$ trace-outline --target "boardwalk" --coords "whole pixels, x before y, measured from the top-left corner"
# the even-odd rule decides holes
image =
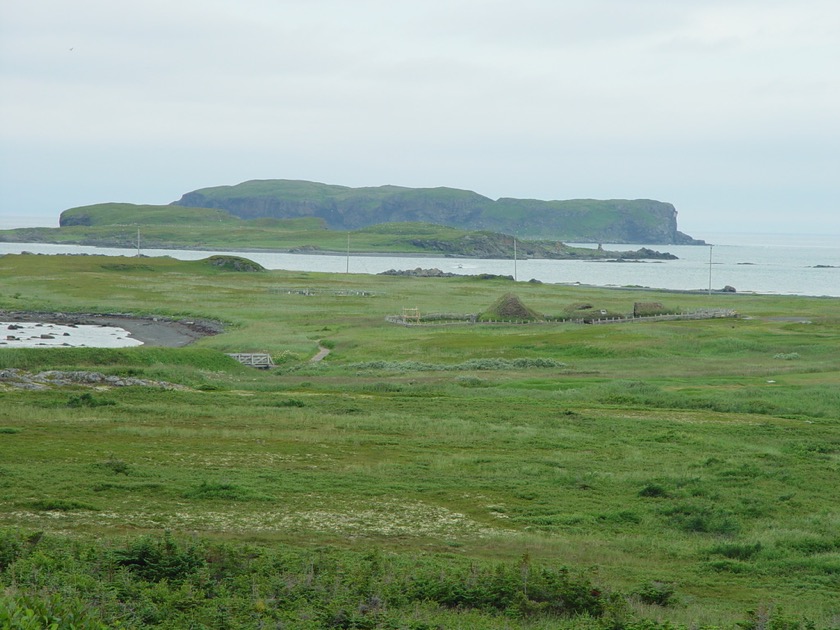
[[[264,353],[228,353],[228,355],[244,365],[261,369],[268,369],[275,366],[270,354]]]

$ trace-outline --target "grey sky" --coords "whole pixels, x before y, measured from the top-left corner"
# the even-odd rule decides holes
[[[344,185],[449,186],[470,189],[492,198],[654,198],[677,206],[680,229],[702,239],[704,230],[840,234],[840,4],[834,0],[434,0],[407,2],[388,0],[148,0],[131,4],[109,0],[5,0],[0,6],[0,227],[56,224],[61,210],[97,202],[167,203],[196,188],[270,178],[304,179]]]

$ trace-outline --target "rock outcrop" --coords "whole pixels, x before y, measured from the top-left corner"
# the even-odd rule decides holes
[[[107,375],[98,372],[82,371],[66,371],[50,370],[36,373],[14,368],[0,370],[0,389],[7,388],[34,390],[52,389],[57,387],[82,386],[100,389],[104,387],[123,387],[138,386],[172,390],[188,390],[184,386],[163,381]]]

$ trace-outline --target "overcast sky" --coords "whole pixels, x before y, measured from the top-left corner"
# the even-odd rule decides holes
[[[270,178],[301,179],[351,186],[463,187],[492,198],[652,198],[675,204],[681,230],[701,239],[706,232],[741,231],[840,234],[840,2],[829,0],[149,0],[129,3],[103,0],[1,0],[0,11],[0,227],[56,224],[63,209],[97,202],[168,203],[197,188]]]

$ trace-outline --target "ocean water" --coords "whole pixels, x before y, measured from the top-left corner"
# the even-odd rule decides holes
[[[616,262],[568,260],[502,260],[406,256],[337,255],[291,254],[262,252],[141,249],[141,254],[149,256],[170,256],[184,260],[196,260],[215,254],[230,254],[246,257],[270,269],[373,274],[392,269],[438,268],[442,271],[465,275],[485,273],[514,276],[517,281],[538,280],[547,283],[578,284],[621,287],[626,286],[682,290],[719,290],[729,285],[739,292],[840,297],[840,235],[797,235],[721,233],[702,235],[713,246],[647,246],[677,255],[677,261]],[[0,243],[0,253],[75,254],[79,253],[134,256],[137,250],[57,245]],[[641,245],[609,245],[606,249],[621,250],[638,249]],[[592,247],[596,244],[577,244]]]

